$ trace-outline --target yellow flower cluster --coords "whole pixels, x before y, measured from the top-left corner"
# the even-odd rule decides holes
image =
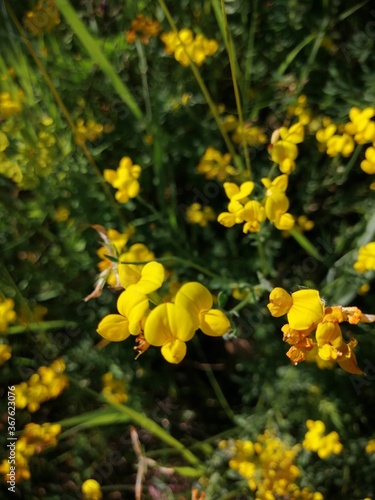
[[[11,358],[11,354],[12,350],[10,346],[6,344],[0,344],[0,366],[1,366],[7,361]]]
[[[6,135],[0,131],[0,173],[11,179],[22,189],[31,189],[37,185],[38,180],[38,176],[44,176],[50,174],[52,165],[56,154],[55,146],[56,142],[56,138],[50,133],[42,129],[34,139],[29,135],[26,140],[22,135],[16,143],[17,151],[11,159],[6,156],[5,151],[9,145],[9,141]]]
[[[31,475],[29,468],[29,460],[32,456],[41,453],[46,447],[58,445],[56,437],[61,433],[61,426],[58,424],[45,423],[41,425],[33,423],[30,423],[25,426],[21,435],[17,440],[15,446],[15,458],[16,462],[15,477],[15,481],[17,482],[22,479],[26,480],[30,479]],[[0,465],[0,473],[4,475],[5,482],[9,477],[10,465],[8,460],[4,460]]]
[[[215,40],[205,38],[202,34],[198,34],[195,38],[193,32],[189,29],[183,29],[178,32],[170,32],[161,34],[161,39],[165,45],[165,52],[170,55],[174,54],[175,59],[183,66],[187,67],[192,62],[199,66],[203,64],[208,56],[211,56],[215,54],[218,48],[218,44]]]
[[[229,467],[237,472],[247,480],[249,488],[255,493],[255,498],[261,500],[276,500],[279,498],[288,498],[310,500],[323,500],[323,496],[319,493],[312,492],[307,488],[300,489],[295,482],[301,472],[295,463],[295,459],[300,447],[296,445],[292,447],[274,435],[274,434],[267,430],[261,435],[259,435],[256,442],[237,440],[233,442],[220,442],[220,448],[228,448],[233,455],[229,462]]]
[[[27,408],[30,413],[36,412],[45,401],[58,397],[61,393],[69,384],[68,377],[64,375],[65,367],[65,362],[61,359],[57,359],[49,366],[41,366],[30,378],[27,382],[22,382],[15,386],[16,402],[16,408],[22,409]]]
[[[226,227],[231,227],[236,224],[243,224],[243,233],[250,233],[260,232],[261,224],[267,218],[278,230],[290,230],[294,224],[294,219],[292,215],[287,212],[289,205],[289,200],[285,194],[288,184],[288,176],[284,174],[277,177],[272,181],[266,177],[261,180],[266,189],[264,199],[260,201],[247,198],[252,192],[254,188],[254,182],[250,181],[245,182],[238,186],[233,183],[224,182],[224,187],[226,194],[229,199],[228,212],[223,212],[217,217],[218,222]]]
[[[212,208],[208,206],[201,207],[203,206],[198,203],[194,203],[188,207],[186,212],[186,216],[189,223],[193,224],[197,224],[204,228],[209,222],[215,220],[215,214]]]
[[[338,306],[326,307],[321,299],[317,290],[303,289],[290,294],[281,288],[277,287],[270,294],[268,308],[273,317],[287,315],[288,323],[282,327],[283,340],[291,346],[287,354],[294,366],[305,360],[308,352],[317,346],[319,358],[326,361],[334,360],[346,371],[353,374],[364,374],[358,367],[354,352],[357,342],[353,337],[347,344],[343,338],[340,323],[345,322],[352,324],[375,322],[375,315],[364,314],[356,307],[350,307]],[[312,336],[315,331],[315,338]]]
[[[197,171],[208,179],[210,180],[215,179],[222,181],[226,180],[229,176],[233,176],[238,174],[237,170],[230,164],[231,160],[231,157],[229,153],[223,155],[217,150],[212,147],[206,148],[206,150],[197,167]]]
[[[8,324],[14,322],[16,319],[16,314],[14,310],[15,305],[13,300],[9,298],[4,298],[3,300],[0,296],[0,334],[5,334],[8,328]]]
[[[104,129],[103,125],[99,124],[92,120],[88,120],[85,125],[85,121],[81,118],[77,120],[75,129],[75,133],[74,137],[75,143],[79,145],[83,145],[86,141],[93,142],[98,139],[101,135],[103,133]]]
[[[15,116],[21,113],[22,109],[22,102],[24,98],[24,93],[20,88],[17,93],[17,100],[12,96],[10,92],[5,91],[0,93],[0,118],[5,119]]]
[[[31,11],[27,12],[23,20],[23,22],[28,31],[34,35],[39,35],[45,33],[51,32],[54,28],[54,27],[60,23],[59,11],[55,4],[54,0],[40,0],[37,4]]]
[[[300,122],[297,123],[288,128],[286,127],[282,127],[278,129],[272,134],[271,143],[268,148],[272,161],[278,164],[280,171],[285,174],[290,174],[296,169],[295,161],[298,155],[298,151],[297,144],[303,142],[304,138],[304,125]]]
[[[126,386],[124,380],[119,380],[114,378],[114,375],[110,372],[108,372],[102,376],[102,380],[103,386],[101,393],[106,399],[112,402],[119,404],[125,403],[128,399],[128,396],[126,392]]]
[[[45,176],[51,173],[52,166],[56,153],[55,149],[56,139],[54,135],[42,129],[39,133],[35,143],[24,142],[19,146],[16,158],[19,164],[21,164],[23,168],[26,168],[27,173],[25,177],[32,175],[37,176]],[[25,183],[25,178],[22,184],[23,186]]]
[[[227,115],[224,121],[224,126],[225,130],[232,132],[231,138],[233,142],[237,144],[241,144],[244,142],[249,146],[255,146],[265,144],[267,143],[267,137],[260,127],[256,126],[253,126],[249,123],[244,123],[242,127],[237,119],[234,115]]]
[[[93,479],[89,479],[85,481],[84,482],[81,487],[81,491],[83,495],[83,499],[86,500],[101,500],[103,495],[102,494],[101,490],[100,485],[96,480]]]
[[[316,136],[320,151],[326,151],[327,155],[333,157],[340,154],[345,157],[350,156],[354,150],[355,144],[364,145],[362,144],[373,143],[365,150],[365,158],[361,163],[361,167],[364,172],[371,174],[375,174],[375,121],[373,119],[375,115],[375,108],[369,107],[362,110],[356,107],[352,107],[349,112],[349,122],[342,126],[333,124],[329,118],[323,119],[323,127],[317,131]]]
[[[316,452],[321,459],[325,459],[334,454],[340,454],[343,450],[343,446],[340,442],[340,439],[338,433],[334,431],[324,436],[325,430],[325,424],[319,420],[315,421],[311,420],[307,420],[306,423],[308,430],[302,443],[303,448],[309,451]]]
[[[134,198],[138,195],[140,188],[138,180],[141,173],[141,167],[138,165],[133,165],[132,160],[128,157],[123,157],[120,161],[119,166],[117,170],[105,169],[103,174],[106,181],[118,190],[115,195],[116,200],[120,203],[125,203],[129,201],[129,199]]]
[[[289,106],[287,111],[288,115],[295,116],[297,117],[299,122],[303,125],[307,125],[311,122],[312,118],[312,111],[308,106],[307,99],[306,95],[302,95],[298,97],[296,105]]]
[[[158,21],[149,18],[139,13],[136,18],[131,22],[131,26],[130,30],[126,31],[126,38],[129,43],[134,43],[137,37],[140,37],[141,42],[148,44],[150,37],[155,37],[159,34],[160,30],[160,25]]]
[[[213,309],[213,297],[207,288],[196,282],[187,283],[181,286],[174,297],[174,302],[164,302],[155,292],[162,286],[165,279],[165,271],[162,265],[154,260],[142,265],[125,263],[137,261],[146,262],[152,254],[144,245],[138,244],[137,252],[132,248],[127,252],[122,254],[119,259],[118,272],[120,285],[125,289],[118,298],[117,303],[118,314],[109,314],[102,319],[98,326],[97,332],[106,340],[117,342],[125,340],[131,335],[137,336],[136,341],[138,345],[135,349],[141,354],[151,345],[161,348],[162,355],[168,362],[176,364],[182,361],[187,351],[186,342],[190,340],[198,329],[210,336],[221,336],[228,332],[230,326],[230,322],[223,312],[217,309]],[[159,304],[151,310],[148,295],[152,295],[152,302]]]
[[[362,274],[367,271],[375,270],[375,241],[369,243],[359,248],[357,260],[354,264],[354,268],[357,272]]]
[[[298,217],[297,216],[294,227],[295,231],[301,234],[306,231],[310,231],[314,228],[315,224],[311,219],[310,221],[306,215],[302,215]],[[288,231],[284,231],[282,234],[283,237],[287,237],[291,235]]]

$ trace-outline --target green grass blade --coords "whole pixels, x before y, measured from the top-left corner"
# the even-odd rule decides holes
[[[115,70],[102,51],[98,42],[94,39],[78,16],[74,9],[71,5],[68,0],[56,0],[56,4],[74,33],[75,33],[82,43],[92,59],[101,69],[107,76],[115,90],[136,118],[140,120],[143,118],[143,114],[136,101],[127,87],[120,79]]]
[[[297,56],[301,50],[313,40],[316,38],[317,34],[315,33],[309,35],[296,46],[288,55],[285,59],[280,65],[275,73],[275,78],[279,78],[284,74],[288,67],[293,61]]]

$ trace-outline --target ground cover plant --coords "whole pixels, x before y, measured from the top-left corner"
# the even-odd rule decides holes
[[[0,483],[4,498],[59,499],[214,499],[372,499],[375,495],[375,430],[372,417],[375,403],[374,306],[375,236],[375,13],[369,2],[321,2],[213,0],[120,2],[112,0],[31,0],[16,3],[4,0],[0,8],[0,159],[1,217],[0,312],[1,428]]]

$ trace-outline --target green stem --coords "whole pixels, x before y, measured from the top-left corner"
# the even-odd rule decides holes
[[[147,75],[148,67],[146,58],[144,53],[143,46],[142,42],[137,38],[135,42],[135,46],[138,54],[139,60],[139,68],[141,77],[142,85],[143,98],[144,98],[146,113],[147,120],[149,124],[152,122],[152,112]]]
[[[228,418],[233,422],[235,418],[235,416],[216,378],[210,365],[207,361],[206,357],[202,348],[198,337],[194,335],[193,341],[201,359],[201,362],[203,362],[207,368],[205,372],[209,381],[218,401],[223,409]]]
[[[233,86],[237,110],[241,132],[241,144],[243,149],[248,179],[252,179],[249,153],[246,142],[245,137],[244,128],[244,124],[241,101],[238,86],[236,75],[235,66],[236,56],[232,41],[230,36],[228,23],[226,14],[225,9],[225,5],[224,0],[221,0],[222,14],[224,21],[226,37],[225,36],[226,45],[231,71],[231,75]]]
[[[187,462],[196,467],[200,473],[204,473],[204,466],[198,458],[180,442],[168,433],[155,422],[137,411],[125,405],[122,405],[111,402],[98,393],[86,387],[82,387],[79,381],[75,380],[72,376],[69,380],[80,389],[89,394],[98,401],[106,404],[113,409],[114,413],[119,413],[129,418],[134,424],[138,425],[148,431],[155,436],[175,449],[185,458]]]
[[[185,53],[189,59],[190,67],[197,82],[207,102],[210,109],[211,113],[214,118],[223,138],[228,150],[232,157],[235,162],[237,158],[234,148],[224,127],[222,123],[216,106],[213,101],[207,88],[203,80],[197,67],[191,59],[187,51],[185,49]],[[178,30],[164,1],[165,0],[158,0],[161,7],[172,29],[177,36],[183,48],[184,45],[179,36]]]
[[[319,261],[322,261],[322,257],[319,253],[317,249],[315,247],[303,234],[299,232],[294,228],[288,231],[290,232],[290,233],[297,242],[307,253],[315,258]]]
[[[25,325],[15,326],[9,327],[7,331],[7,335],[12,334],[18,334],[23,333],[27,331],[43,331],[63,328],[77,326],[76,322],[61,320],[53,320],[49,321],[32,322]]]
[[[257,244],[258,252],[261,263],[262,272],[264,276],[267,276],[269,272],[266,256],[265,254],[263,242],[261,237],[258,233]]]

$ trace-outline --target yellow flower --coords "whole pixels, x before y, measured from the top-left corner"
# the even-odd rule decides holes
[[[343,446],[340,442],[339,436],[337,432],[332,432],[327,435],[324,435],[325,431],[325,426],[323,422],[319,420],[315,421],[307,419],[306,424],[308,431],[305,435],[302,445],[306,450],[316,452],[321,459],[326,459],[332,454],[339,454],[343,451]]]
[[[340,352],[340,349],[343,349],[345,343],[343,339],[342,334],[340,327],[336,321],[331,321],[325,318],[324,321],[317,326],[316,334],[316,338],[318,345],[319,352],[319,356],[324,360],[336,360]]]
[[[262,223],[266,217],[266,213],[264,208],[261,203],[255,200],[252,200],[246,203],[241,213],[242,218],[245,223],[243,227],[243,232],[246,233],[250,232],[254,233],[259,231]]]
[[[119,314],[110,314],[104,317],[100,322],[98,326],[97,331],[101,336],[110,341],[117,342],[125,340],[131,335],[139,335],[141,332],[141,323],[145,318],[147,314],[149,306],[147,296],[132,289],[122,292],[117,301],[117,306]]]
[[[114,378],[113,374],[110,372],[108,372],[102,376],[103,387],[101,392],[104,397],[109,400],[118,404],[124,403],[128,400],[128,396],[126,392],[126,388],[124,380],[119,380]]]
[[[251,147],[264,144],[267,142],[267,137],[264,133],[258,126],[252,126],[246,122],[242,127],[233,121],[233,118],[227,117],[225,125],[228,131],[228,127],[231,127],[231,124],[235,124],[235,129],[232,135],[232,140],[237,144],[242,144],[244,140],[244,142]]]
[[[331,123],[325,128],[319,129],[316,133],[316,138],[318,142],[326,147],[326,144],[330,138],[334,135],[337,129],[337,125]]]
[[[229,153],[223,155],[217,150],[209,146],[206,150],[197,168],[198,173],[205,175],[206,178],[210,180],[213,179],[218,179],[219,181],[223,181],[230,176],[234,176],[238,173],[236,169],[230,164],[231,160],[231,157]]]
[[[370,454],[375,453],[375,439],[371,439],[367,444],[365,449],[366,453]]]
[[[361,274],[367,271],[371,270],[375,270],[375,241],[367,244],[359,248],[357,260],[353,266],[356,271]]]
[[[284,230],[290,230],[294,225],[294,219],[292,215],[287,212],[289,205],[289,200],[285,194],[288,184],[288,176],[284,174],[277,177],[272,181],[267,178],[262,178],[261,181],[266,188],[265,211],[267,218],[274,224],[277,229]]]
[[[373,142],[375,139],[375,122],[370,120],[375,116],[375,108],[369,107],[366,108],[361,111],[358,107],[352,107],[349,113],[350,122],[345,125],[345,131],[349,134],[354,136],[354,139],[357,144],[364,144],[368,142]]]
[[[360,166],[362,170],[366,173],[370,175],[375,174],[375,147],[371,146],[366,149],[365,154],[365,159],[361,162]]]
[[[83,145],[87,141],[93,142],[98,139],[101,135],[103,131],[104,126],[91,120],[87,121],[85,126],[84,120],[80,118],[77,122],[75,130],[75,142],[79,145]]]
[[[13,300],[9,298],[1,299],[0,297],[0,333],[6,333],[8,327],[8,323],[14,322],[16,319],[16,314],[14,310],[15,305]]]
[[[30,378],[27,382],[23,382],[15,386],[16,400],[16,408],[24,408],[27,406],[29,412],[32,413],[38,410],[41,404],[50,399],[58,397],[61,393],[69,384],[68,377],[64,374],[65,368],[65,362],[61,359],[57,359],[49,366],[41,366]]]
[[[272,161],[278,164],[281,172],[285,174],[289,174],[293,172],[295,168],[295,160],[298,155],[298,149],[296,145],[304,140],[304,127],[300,121],[289,128],[283,127],[275,131],[271,139],[271,143],[269,149]]]
[[[242,215],[244,207],[239,201],[235,201],[228,204],[228,208],[229,212],[223,212],[218,215],[217,221],[222,225],[226,227],[231,227],[238,223],[242,223],[244,219]]]
[[[188,221],[192,224],[199,224],[201,228],[207,226],[208,222],[215,220],[215,214],[212,208],[208,206],[202,207],[202,205],[198,203],[194,203],[187,208],[186,215]]]
[[[212,309],[213,303],[213,299],[211,294],[208,289],[199,283],[195,282],[191,282],[183,285],[176,294],[175,300],[175,304],[188,312],[194,323],[195,330],[199,328],[207,335],[212,336],[221,336],[228,332],[230,328],[230,323],[228,319],[222,311],[216,309]]]
[[[297,330],[306,330],[323,319],[324,313],[324,305],[319,295],[318,291],[310,289],[305,289],[295,292],[290,295],[283,289],[278,287],[273,289],[269,297],[270,302],[267,306],[273,317],[279,317],[287,313],[288,322],[291,328]]]
[[[20,114],[22,110],[22,105],[21,103],[24,98],[23,91],[19,90],[17,97],[12,97],[9,92],[0,92],[0,114],[6,119],[13,116]]]
[[[115,197],[119,203],[125,203],[129,201],[129,199],[134,198],[138,195],[140,188],[138,180],[141,172],[141,167],[138,165],[133,165],[132,160],[128,157],[123,157],[120,161],[119,166],[117,170],[105,169],[103,174],[106,181],[118,190],[115,195]]]
[[[126,38],[129,43],[134,43],[137,36],[139,36],[141,41],[148,45],[150,37],[156,37],[160,31],[160,25],[158,21],[149,18],[139,13],[136,18],[131,22],[131,26],[130,30],[126,32]]]
[[[199,66],[201,66],[205,61],[207,57],[212,55],[218,50],[218,44],[215,40],[207,39],[201,33],[194,38],[193,32],[189,29],[184,28],[177,33],[173,32],[165,33],[161,34],[161,39],[165,45],[165,50],[167,54],[174,54],[175,59],[182,65],[186,67],[192,62]]]
[[[92,479],[88,479],[82,484],[81,489],[84,499],[85,500],[101,500],[102,498],[102,493],[100,487],[100,485],[96,480]]]
[[[145,323],[144,332],[144,337],[149,344],[154,346],[161,347],[161,352],[166,361],[176,364],[182,361],[186,354],[186,342],[190,340],[194,335],[196,329],[193,320],[190,315],[189,312],[175,304],[171,303],[167,303],[159,305],[151,311]]]
[[[285,127],[281,127],[279,130],[279,133],[282,140],[294,144],[298,144],[304,141],[304,128],[302,124],[303,123],[298,122],[290,127],[289,129]]]
[[[11,354],[12,350],[11,347],[5,344],[0,344],[0,366],[4,364],[5,362],[11,358]]]
[[[164,267],[159,263],[154,261],[146,264],[140,269],[140,266],[129,264],[120,264],[118,269],[120,282],[125,289],[133,291],[146,295],[156,290],[162,286],[165,276]]]
[[[350,156],[354,150],[354,146],[355,146],[353,138],[345,132],[341,135],[336,134],[329,138],[326,144],[327,146],[327,155],[334,157],[340,154],[345,157]]]
[[[250,181],[246,181],[239,186],[234,183],[226,182],[223,185],[227,196],[231,202],[239,201],[240,202],[244,202],[249,195],[250,195],[254,188],[254,182]]]

